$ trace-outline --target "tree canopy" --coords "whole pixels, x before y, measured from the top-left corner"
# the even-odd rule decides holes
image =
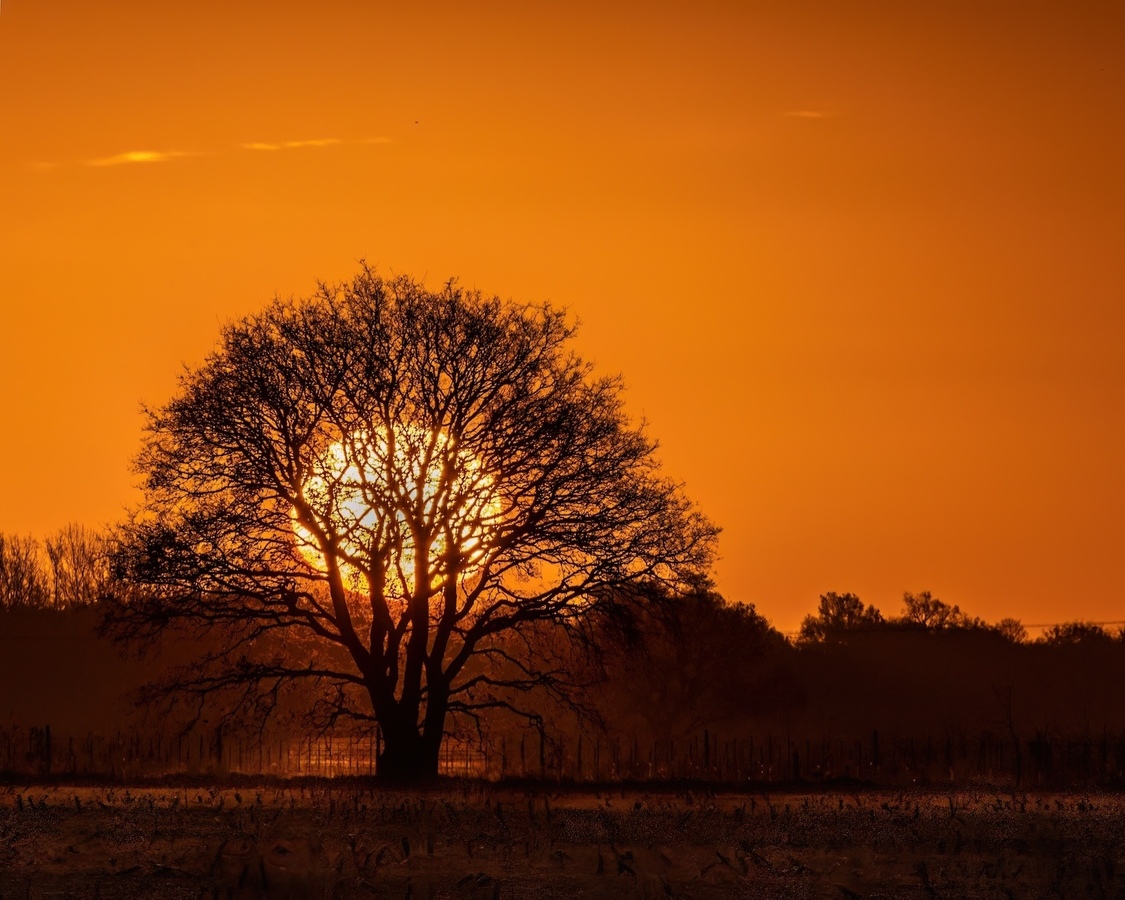
[[[575,329],[563,310],[504,301],[449,284],[435,292],[406,277],[385,280],[366,266],[348,285],[322,286],[309,299],[280,301],[223,329],[220,345],[199,368],[186,370],[170,403],[148,411],[147,437],[137,462],[146,499],[119,532],[118,573],[129,586],[109,612],[109,627],[122,638],[152,638],[171,625],[224,626],[236,637],[173,686],[202,698],[222,687],[267,694],[303,678],[319,684],[323,713],[379,723],[385,743],[380,765],[387,775],[433,774],[447,716],[501,705],[524,713],[517,696],[533,686],[559,685],[549,665],[523,652],[520,636],[544,620],[574,626],[641,584],[674,593],[705,584],[717,530],[661,471],[654,457],[655,443],[624,412],[620,378],[600,376],[571,347]]]
[[[840,639],[847,631],[868,629],[886,624],[881,612],[872,605],[865,607],[861,599],[853,593],[838,594],[834,592],[829,592],[820,596],[817,615],[807,615],[802,623],[799,635],[799,640],[806,643]]]

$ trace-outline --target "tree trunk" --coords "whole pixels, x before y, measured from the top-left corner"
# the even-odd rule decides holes
[[[407,722],[381,721],[383,746],[377,760],[377,776],[384,780],[402,782],[415,782],[431,780],[437,778],[443,729],[439,728],[435,731],[428,729],[420,735],[417,727]]]

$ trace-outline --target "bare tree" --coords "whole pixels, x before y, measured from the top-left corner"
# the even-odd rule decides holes
[[[25,608],[41,608],[46,605],[49,594],[46,575],[43,567],[41,549],[38,541],[34,537],[8,534],[0,534],[0,608],[8,609]]]
[[[90,605],[96,602],[107,590],[109,576],[106,539],[103,535],[78,524],[70,523],[46,539],[45,546],[51,574],[51,602],[56,608]]]
[[[151,639],[173,626],[228,629],[224,646],[165,686],[204,697],[221,688],[237,689],[240,699],[272,697],[289,684],[310,678],[320,686],[321,713],[379,723],[383,737],[380,773],[401,778],[434,775],[448,717],[502,706],[534,718],[514,697],[535,686],[560,688],[562,674],[530,652],[529,632],[545,621],[574,627],[621,596],[622,585],[651,585],[672,593],[704,583],[717,531],[657,468],[653,441],[623,413],[620,379],[599,377],[569,347],[575,329],[557,308],[523,306],[459,289],[452,281],[436,293],[405,277],[385,282],[366,266],[349,285],[321,287],[309,300],[279,302],[224,329],[220,346],[200,368],[182,374],[178,392],[166,406],[150,411],[146,442],[137,462],[147,498],[118,534],[117,569],[127,587],[108,608],[106,626],[121,639]]]

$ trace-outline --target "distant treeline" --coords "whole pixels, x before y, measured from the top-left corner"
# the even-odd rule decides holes
[[[72,522],[42,540],[27,535],[0,533],[0,609],[58,609],[96,604],[112,587],[110,558],[111,542],[107,533]],[[888,616],[853,593],[827,593],[820,596],[817,612],[806,616],[797,635],[780,635],[749,605],[729,603],[712,594],[709,599],[734,612],[740,630],[771,631],[773,640],[783,639],[799,645],[844,641],[858,633],[897,630],[920,631],[988,631],[1016,644],[1030,640],[1027,631],[1020,619],[1008,617],[991,624],[925,592],[904,594],[902,611],[896,616]],[[1125,641],[1125,625],[1111,632],[1098,623],[1076,620],[1049,626],[1036,640],[1044,644],[1069,644],[1112,640]]]
[[[820,596],[817,613],[806,616],[796,637],[798,644],[846,641],[849,636],[861,632],[884,632],[897,630],[938,632],[965,631],[990,632],[1016,644],[1028,641],[1028,632],[1018,618],[1004,618],[993,624],[966,614],[956,605],[949,605],[926,591],[916,594],[904,592],[902,612],[898,616],[888,617],[872,605],[865,606],[858,596],[851,593],[839,594],[832,592]],[[1035,641],[1047,644],[1070,644],[1116,640],[1125,642],[1125,626],[1111,632],[1099,623],[1076,620],[1048,626]]]
[[[30,536],[0,533],[0,609],[22,609],[63,608],[91,605],[103,596],[109,581],[108,539],[104,534],[77,524],[68,524],[42,541]]]
[[[598,699],[604,720],[625,733],[632,731],[657,741],[679,741],[706,729],[731,734],[772,733],[815,742],[827,734],[843,740],[867,739],[874,729],[889,735],[925,737],[942,743],[990,733],[1019,747],[1036,740],[1091,740],[1120,730],[1125,718],[1125,639],[1096,624],[1075,622],[1054,626],[1033,642],[1015,619],[989,625],[925,593],[905,596],[903,614],[889,619],[851,594],[822,595],[817,613],[807,617],[797,639],[789,642],[750,606],[729,604],[714,596],[691,597],[647,618],[635,647],[609,641],[604,680]]]

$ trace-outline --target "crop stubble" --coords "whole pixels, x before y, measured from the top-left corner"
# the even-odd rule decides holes
[[[0,898],[289,898],[299,900],[330,898],[775,897],[1113,897],[1125,895],[1125,798],[1108,794],[1002,794],[986,792],[715,794],[709,791],[555,790],[458,785],[442,790],[400,792],[360,783],[246,784],[236,788],[17,786],[0,789]]]

